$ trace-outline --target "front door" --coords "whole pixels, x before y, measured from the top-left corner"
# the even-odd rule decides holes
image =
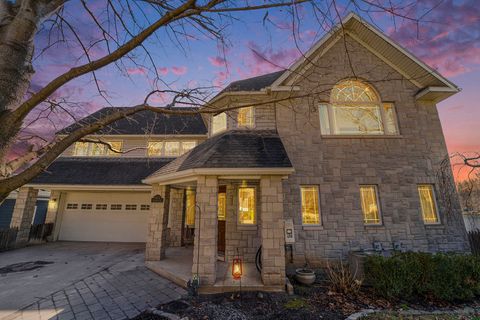
[[[217,247],[218,255],[225,257],[225,246],[226,218],[226,186],[220,186],[218,192],[218,230]]]

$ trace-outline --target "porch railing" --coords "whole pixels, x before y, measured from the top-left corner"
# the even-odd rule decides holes
[[[36,240],[45,241],[49,235],[50,236],[52,233],[54,224],[52,223],[45,223],[47,224],[42,224],[32,225],[30,229],[29,236],[29,241]]]
[[[18,227],[13,227],[15,228],[10,228],[0,229],[0,251],[4,251],[12,249],[15,247],[16,239],[18,231]]]

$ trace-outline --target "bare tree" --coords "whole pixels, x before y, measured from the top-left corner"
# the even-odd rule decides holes
[[[202,1],[192,0],[175,1],[155,0],[97,0],[104,6],[101,13],[92,8],[91,2],[79,0],[84,14],[90,18],[99,35],[96,39],[86,41],[65,13],[67,0],[0,0],[0,203],[12,191],[26,183],[44,170],[64,151],[73,143],[80,140],[93,142],[85,137],[118,120],[145,110],[169,114],[176,113],[189,114],[227,111],[241,106],[229,107],[219,110],[211,110],[207,101],[212,88],[173,90],[162,79],[148,50],[144,45],[147,38],[158,36],[159,31],[166,30],[166,39],[158,39],[159,43],[168,41],[183,49],[182,39],[188,39],[190,29],[196,30],[214,41],[226,43],[222,33],[226,25],[237,21],[237,14],[248,11],[265,11],[264,22],[268,20],[268,10],[283,9],[290,13],[292,18],[292,33],[297,40],[299,19],[296,14],[300,7],[308,5],[322,26],[327,22],[339,21],[340,16],[335,0],[265,0],[256,5],[248,1],[206,0]],[[75,120],[75,114],[71,111],[72,102],[56,95],[57,91],[76,79],[87,75],[91,76],[100,96],[108,103],[108,92],[103,91],[97,71],[112,64],[124,71],[128,61],[140,65],[132,53],[141,51],[155,76],[153,82],[164,86],[158,86],[138,105],[113,111],[100,117],[93,123],[83,125],[64,136],[47,140],[24,130],[30,124],[41,119],[49,118],[53,112],[61,112]],[[40,55],[58,44],[67,44],[75,42],[83,52],[81,63],[72,66],[40,88],[32,86],[34,54]],[[412,19],[418,22],[422,17],[413,19],[403,14],[403,9],[410,10],[411,6],[393,5],[390,0],[383,5],[378,2],[363,1],[363,7],[356,1],[348,1],[352,8],[367,14],[383,12],[405,19]],[[156,107],[149,104],[150,96],[161,93],[168,93],[172,100],[163,106]],[[11,153],[13,147],[21,141],[29,141],[29,146],[26,151],[12,158]],[[40,32],[46,33],[44,47],[35,54],[35,40]],[[171,109],[176,105],[191,106],[204,106],[200,111]],[[99,45],[107,51],[102,56],[96,57],[91,53]],[[293,94],[266,103],[304,97]]]

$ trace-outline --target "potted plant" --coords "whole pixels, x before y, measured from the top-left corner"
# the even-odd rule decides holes
[[[306,262],[303,268],[296,269],[296,272],[295,279],[302,284],[306,285],[310,285],[314,283],[316,279],[316,276],[314,270],[310,268],[308,268],[308,261],[306,258]]]

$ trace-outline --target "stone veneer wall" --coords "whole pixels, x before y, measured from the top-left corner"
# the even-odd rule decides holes
[[[171,188],[170,195],[170,200],[171,200],[169,212],[169,216],[168,245],[171,247],[180,247],[182,244],[182,231],[183,217],[184,197],[185,189]]]
[[[454,199],[454,210],[448,213],[439,198],[438,184],[435,186],[439,207],[441,225],[424,225],[421,215],[417,183],[436,183],[435,175],[440,161],[448,155],[436,106],[428,103],[420,104],[413,99],[419,89],[358,43],[348,37],[346,42],[350,59],[346,55],[343,41],[338,42],[317,62],[318,68],[309,70],[299,84],[304,91],[325,92],[314,100],[297,100],[291,105],[277,105],[277,128],[295,170],[284,183],[284,209],[286,218],[293,218],[295,229],[294,260],[300,264],[307,258],[311,262],[321,262],[328,258],[342,258],[351,250],[371,249],[374,241],[381,242],[385,248],[391,248],[394,241],[400,241],[407,250],[436,251],[468,251],[468,244],[458,201]],[[329,101],[329,91],[332,85],[345,78],[352,77],[351,64],[356,75],[364,79],[377,89],[383,101],[395,103],[401,137],[342,138],[321,136],[317,106],[320,101]],[[319,185],[322,227],[303,227],[301,222],[300,185]],[[378,188],[383,226],[364,226],[362,216],[359,192],[360,184],[376,184]]]
[[[17,227],[18,231],[16,241],[16,246],[20,247],[25,245],[28,241],[30,229],[32,222],[35,210],[36,202],[38,193],[38,189],[36,189],[29,187],[21,187],[18,192],[13,212],[10,227]]]
[[[256,188],[256,206],[257,210],[256,225],[240,225],[238,221],[238,188],[242,182],[237,180],[238,181],[219,181],[220,185],[225,184],[227,185],[227,195],[226,230],[226,250],[225,255],[226,261],[230,261],[237,256],[237,247],[239,255],[243,258],[245,262],[255,262],[255,256],[257,251],[261,244],[260,232],[261,224],[259,217],[261,214],[261,189],[258,182],[247,182],[245,186],[254,187]]]

